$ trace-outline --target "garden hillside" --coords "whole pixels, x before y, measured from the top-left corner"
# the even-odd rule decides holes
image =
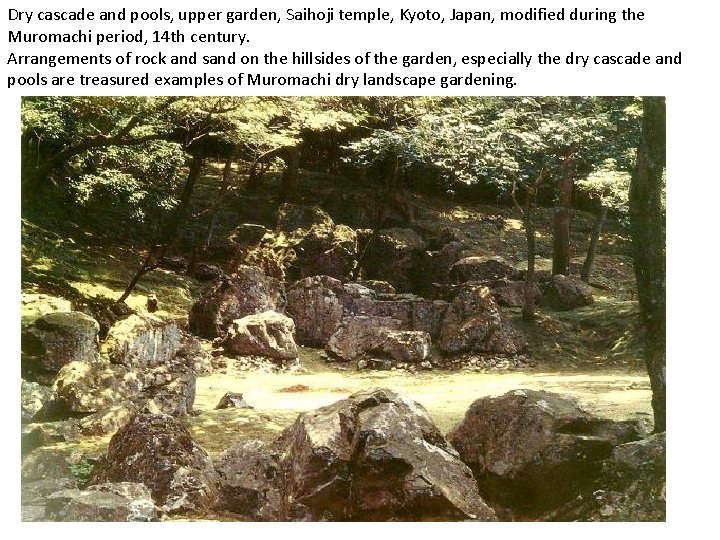
[[[23,521],[145,521],[198,519],[256,521],[593,520],[664,520],[665,475],[664,462],[664,101],[658,98],[144,97],[31,97],[22,102],[22,347],[21,362]]]

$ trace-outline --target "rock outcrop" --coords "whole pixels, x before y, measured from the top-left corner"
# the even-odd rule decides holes
[[[471,281],[480,282],[484,282],[503,279],[514,280],[518,279],[518,271],[509,263],[501,257],[486,257],[473,256],[463,258],[453,264],[450,270],[450,279],[456,283],[465,283]]]
[[[305,345],[324,347],[331,335],[335,332],[341,321],[344,313],[343,300],[345,293],[341,281],[328,276],[319,275],[305,278],[295,283],[287,289],[287,313],[295,322],[298,342]]]
[[[641,522],[666,521],[666,439],[664,432],[639,441],[623,444],[614,448],[610,457],[604,465],[603,473],[591,489],[577,497],[565,505],[542,517],[547,521],[620,522],[637,521]]]
[[[364,356],[368,353],[377,349],[385,342],[388,331],[401,329],[401,321],[388,317],[366,316],[354,316],[344,318],[336,331],[327,342],[326,351],[333,356],[344,361],[352,361]]]
[[[68,364],[61,369],[54,382],[54,389],[57,395],[58,406],[74,413],[94,413],[115,405],[139,394],[145,387],[142,375],[136,370],[129,369],[124,366],[76,361]]]
[[[254,520],[265,521],[274,521],[283,519],[283,507],[281,497],[281,479],[279,473],[278,455],[271,447],[260,441],[252,440],[238,443],[226,451],[214,461],[214,466],[220,478],[223,508]]]

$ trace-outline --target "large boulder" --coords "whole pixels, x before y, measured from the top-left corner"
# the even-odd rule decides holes
[[[565,505],[544,516],[546,521],[590,521],[595,522],[666,521],[666,439],[664,431],[642,440],[620,445],[613,449],[611,456],[604,465],[603,473],[591,489],[577,497]]]
[[[54,389],[57,395],[57,403],[60,408],[76,413],[94,413],[125,401],[130,398],[139,394],[144,388],[143,376],[136,370],[129,369],[121,365],[113,365],[76,361],[68,364],[61,369],[54,382]]]
[[[424,268],[418,268],[417,260],[418,254],[425,250],[427,245],[421,236],[412,229],[397,228],[379,230],[363,240],[360,251],[363,255],[361,263],[364,276],[369,279],[387,281],[399,292],[410,292],[411,284],[415,282],[415,273],[424,272]]]
[[[592,304],[594,300],[590,288],[587,284],[580,280],[562,275],[554,275],[545,285],[543,291],[543,303],[548,306],[558,310],[568,310]]]
[[[211,285],[193,305],[189,314],[189,329],[196,335],[210,339],[223,335],[232,321],[250,315],[269,310],[283,312],[285,307],[285,292],[281,283],[276,279],[266,276],[259,268],[251,266],[240,266],[234,276],[224,277]]]
[[[356,521],[458,519],[495,520],[495,515],[479,496],[471,471],[462,462],[420,405],[389,390],[374,389],[357,393],[332,405],[302,414],[294,424],[284,432],[278,442],[282,474],[284,506],[296,515],[307,514],[307,519],[351,520]]]
[[[84,490],[74,489],[65,489],[49,495],[46,500],[45,516],[48,521],[93,522],[144,522],[157,521],[159,517],[158,511],[152,500],[149,490],[143,484],[125,483],[103,484],[91,486]]]
[[[111,482],[132,482],[141,483],[148,487],[156,504],[166,513],[204,514],[218,504],[220,495],[217,485],[218,477],[206,452],[193,441],[187,428],[182,422],[171,416],[142,413],[137,414],[112,437],[106,454],[93,469],[91,484],[96,485]]]
[[[492,281],[501,279],[516,280],[519,275],[517,270],[509,263],[501,257],[488,257],[472,256],[463,258],[454,263],[450,270],[450,278],[456,283],[464,283],[470,281],[477,281],[481,282]]]
[[[192,413],[196,392],[196,375],[194,370],[181,365],[173,365],[155,368],[144,373],[145,389],[142,395],[150,400],[150,404],[160,412],[175,416],[185,416]]]
[[[290,286],[287,290],[287,313],[295,322],[298,341],[303,344],[311,346],[324,346],[330,337],[336,330],[343,317],[344,309],[342,302],[344,291],[342,283],[337,279],[327,276],[314,276],[305,278]]]
[[[401,321],[388,317],[364,316],[351,316],[343,319],[336,331],[327,342],[326,351],[334,357],[344,361],[350,361],[365,356],[368,352],[378,349],[385,341],[389,331],[401,329]]]
[[[224,508],[230,511],[254,520],[265,521],[274,521],[282,519],[282,503],[278,456],[274,450],[261,441],[251,440],[238,443],[226,451],[214,461],[214,466],[221,480],[220,486]]]
[[[488,288],[476,285],[468,284],[460,289],[445,314],[438,344],[440,349],[445,353],[451,355],[467,353],[488,353],[514,355],[522,352],[526,346],[525,340],[503,317],[499,308]]]
[[[30,374],[37,372],[56,373],[65,365],[74,361],[81,361],[92,362],[97,360],[99,351],[99,341],[98,337],[100,329],[98,321],[80,312],[73,311],[48,313],[36,319],[22,334],[23,372]]]
[[[524,307],[525,303],[525,282],[521,281],[510,281],[500,284],[492,289],[492,294],[497,303],[501,306],[512,307]],[[542,295],[540,287],[534,282],[532,290],[532,297],[537,304]]]
[[[526,516],[536,516],[567,501],[593,483],[600,473],[603,461],[609,457],[614,445],[639,438],[639,431],[625,423],[616,423],[595,417],[578,406],[577,402],[562,395],[544,391],[526,390],[515,390],[501,396],[477,399],[469,408],[464,419],[448,436],[464,463],[470,466],[478,480],[481,494],[488,500]]]
[[[247,316],[233,321],[229,328],[223,343],[226,350],[232,353],[245,356],[262,356],[281,361],[293,360],[298,357],[298,349],[294,339],[295,327],[293,320],[285,315],[272,311],[266,311],[259,314]]]
[[[152,315],[133,315],[120,321],[111,327],[101,349],[108,355],[111,362],[124,365],[128,367],[142,369],[162,365],[172,360],[181,348],[183,343],[183,337],[176,321],[166,321]]]

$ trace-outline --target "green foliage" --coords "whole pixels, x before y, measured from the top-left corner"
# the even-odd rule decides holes
[[[82,460],[77,463],[70,465],[70,470],[73,477],[77,482],[80,486],[84,486],[90,480],[93,468],[93,463],[88,460]]]

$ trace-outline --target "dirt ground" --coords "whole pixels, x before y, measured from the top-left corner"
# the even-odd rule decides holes
[[[250,438],[272,441],[302,412],[328,405],[357,391],[372,387],[387,387],[414,399],[423,405],[443,433],[449,432],[462,418],[471,403],[480,397],[499,395],[518,388],[539,389],[563,393],[576,397],[585,408],[601,416],[619,420],[632,418],[651,419],[649,380],[646,374],[638,370],[597,370],[583,373],[567,370],[553,372],[543,369],[503,372],[482,372],[466,370],[450,372],[432,371],[410,374],[403,370],[391,371],[356,371],[352,366],[345,369],[337,364],[326,364],[315,350],[302,348],[300,369],[276,373],[260,371],[229,371],[197,378],[196,415],[188,419],[193,436],[211,455],[216,455],[237,441]],[[213,409],[227,391],[243,393],[245,400],[255,409]]]

